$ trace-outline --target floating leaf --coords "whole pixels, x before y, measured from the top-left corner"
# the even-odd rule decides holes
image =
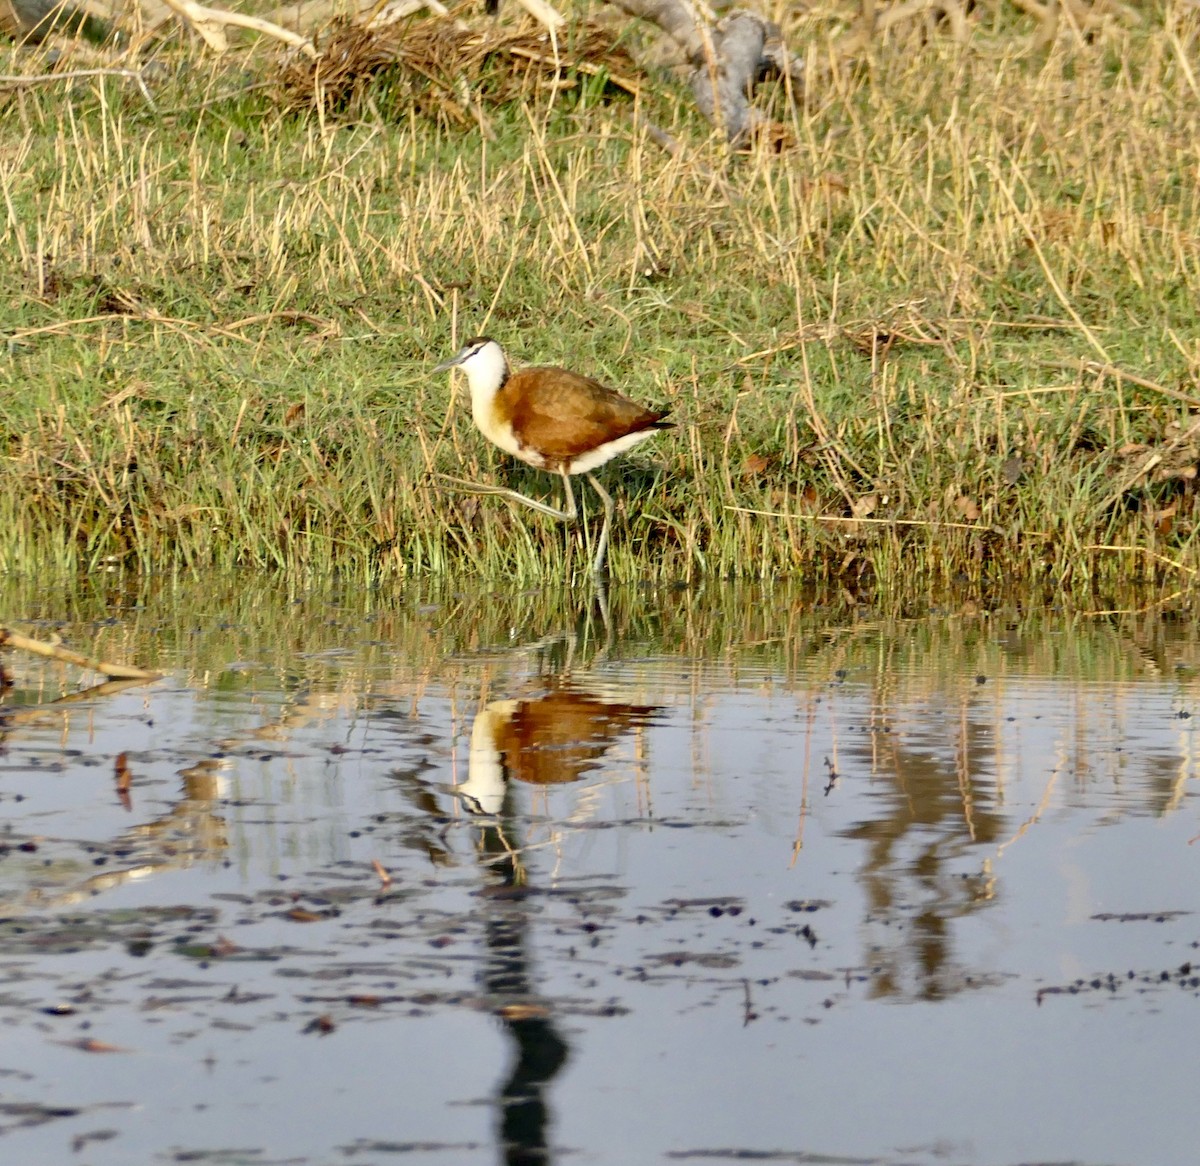
[[[324,920],[325,916],[301,907],[296,907],[287,912],[287,917],[297,922],[308,923]]]

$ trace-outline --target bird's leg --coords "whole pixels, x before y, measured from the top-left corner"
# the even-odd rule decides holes
[[[578,515],[568,475],[562,474],[566,491],[567,505],[565,509],[555,508],[544,502],[531,498],[512,489],[503,486],[477,483],[442,474],[435,475],[437,479],[448,484],[457,491],[465,493],[487,495],[497,495],[529,507],[549,517],[564,521],[573,521]]]
[[[594,591],[596,602],[604,628],[605,638],[603,647],[599,649],[593,658],[592,664],[596,664],[607,660],[611,653],[615,642],[614,632],[608,596],[607,579],[602,575],[597,575],[594,580]]]
[[[604,508],[604,521],[598,541],[597,548],[592,567],[592,573],[596,576],[601,576],[603,571],[614,507],[613,499],[593,474],[589,473],[587,477],[589,482],[600,497]]]
[[[438,473],[437,478],[460,492],[484,495],[496,495],[529,507],[549,517],[564,521],[572,521],[577,518],[578,512],[569,475],[565,470],[560,470],[566,497],[566,508],[559,509],[507,487],[473,482]],[[614,509],[613,499],[593,474],[588,473],[587,478],[601,500],[604,511],[604,519],[592,565],[592,575],[601,576],[603,572]]]

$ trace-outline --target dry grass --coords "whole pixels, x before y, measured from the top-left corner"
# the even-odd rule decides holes
[[[454,128],[478,127],[489,132],[480,108],[525,101],[536,88],[558,87],[573,74],[598,77],[634,93],[637,68],[628,52],[619,45],[616,32],[589,22],[579,23],[562,45],[556,44],[527,24],[511,27],[485,22],[476,29],[452,20],[430,19],[376,27],[362,21],[339,17],[316,38],[321,55],[315,60],[298,55],[279,77],[279,99],[284,108],[313,110],[327,116],[360,113],[414,115]]]
[[[568,362],[676,415],[682,428],[623,461],[612,569],[618,577],[797,573],[875,588],[1024,583],[1036,594],[1082,594],[1135,577],[1168,591],[1189,589],[1199,567],[1194,485],[1200,435],[1200,349],[1194,336],[1200,254],[1196,15],[1182,5],[1139,23],[1105,18],[1085,37],[1065,26],[1041,49],[1035,23],[984,14],[965,47],[933,30],[894,28],[853,68],[834,55],[853,12],[818,9],[788,28],[793,44],[809,44],[807,94],[774,98],[797,148],[728,156],[677,94],[644,83],[633,101],[595,75],[526,73],[498,106],[477,99],[496,57],[437,111],[398,97],[411,82],[383,78],[301,115],[227,66],[174,62],[149,109],[135,87],[98,77],[71,89],[0,92],[0,325],[10,340],[0,368],[0,567],[93,565],[111,557],[143,567],[233,565],[534,578],[586,570],[586,548],[556,525],[489,499],[445,497],[427,489],[430,469],[553,491],[550,478],[508,467],[426,372],[462,335],[489,330],[523,360]],[[683,145],[667,153],[647,135],[652,120]]]

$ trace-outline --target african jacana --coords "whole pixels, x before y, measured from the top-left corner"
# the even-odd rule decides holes
[[[480,709],[473,723],[469,747],[467,780],[454,790],[471,814],[500,815],[510,780],[544,787],[574,783],[598,765],[605,752],[626,734],[648,724],[661,709],[657,706],[630,704],[611,696],[563,684],[537,698],[493,700]]]
[[[604,565],[614,502],[591,471],[673,423],[663,420],[667,413],[649,410],[595,380],[556,366],[530,367],[512,371],[501,345],[487,337],[475,337],[434,369],[434,373],[461,366],[470,385],[473,420],[480,431],[499,448],[533,467],[561,474],[566,494],[566,508],[558,509],[508,488],[445,478],[464,492],[501,495],[555,519],[573,521],[578,515],[570,479],[571,475],[585,474],[603,503],[605,518],[591,570],[599,576]]]

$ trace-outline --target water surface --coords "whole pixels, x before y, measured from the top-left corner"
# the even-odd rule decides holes
[[[603,609],[590,592],[443,594],[347,588],[304,594],[243,578],[189,585],[118,583],[62,594],[8,580],[0,622],[98,654],[163,670],[163,680],[75,698],[97,678],[59,664],[6,655],[13,682],[0,705],[0,1147],[10,1161],[276,1163],[676,1162],[1185,1164],[1195,1161],[1192,1093],[1200,1036],[1200,831],[1194,759],[1199,645],[1192,625],[1145,614],[1099,618],[956,607],[901,620],[779,589],[614,592]]]

